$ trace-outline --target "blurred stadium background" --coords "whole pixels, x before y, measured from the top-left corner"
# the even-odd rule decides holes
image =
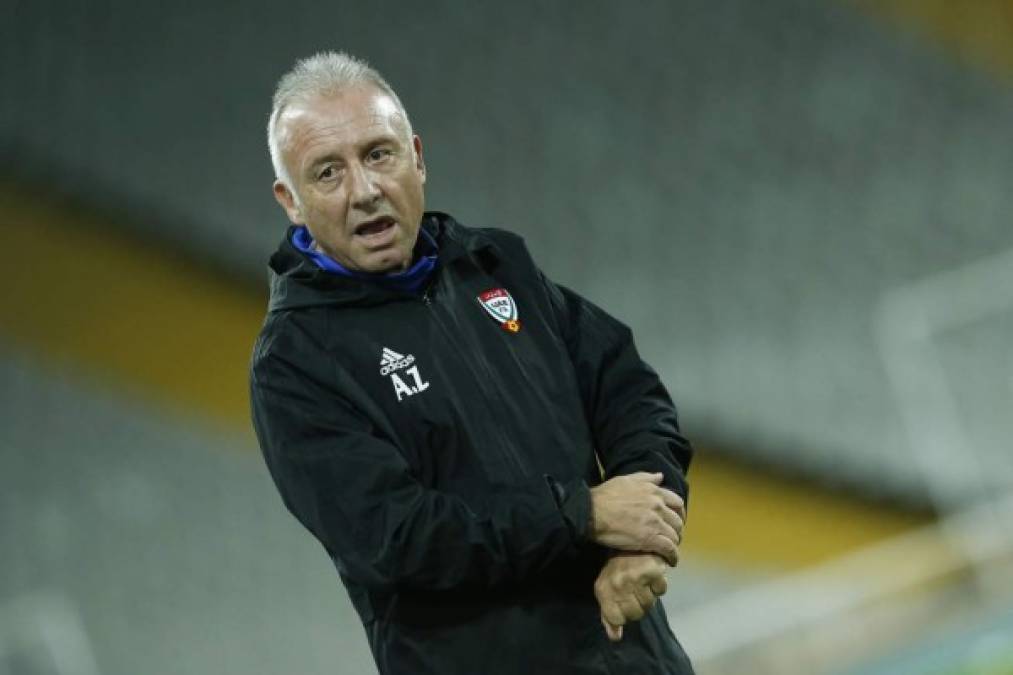
[[[273,84],[298,56],[336,47],[368,58],[398,89],[424,141],[429,168],[428,205],[470,224],[506,227],[522,233],[547,272],[631,323],[645,357],[663,373],[698,449],[684,562],[671,576],[666,603],[673,627],[703,675],[742,673],[830,673],[840,675],[1013,673],[1013,79],[1013,3],[997,0],[827,0],[460,3],[456,2],[73,2],[12,0],[0,31],[0,244],[5,252],[0,349],[0,675],[375,673],[362,630],[325,555],[283,508],[259,457],[248,423],[245,365],[265,308],[265,261],[287,224],[272,198],[264,129]]]

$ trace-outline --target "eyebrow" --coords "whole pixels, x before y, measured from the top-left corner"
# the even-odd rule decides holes
[[[357,144],[356,149],[361,150],[385,143],[400,141],[396,135],[389,133],[382,133],[375,136],[369,137],[361,143]],[[312,170],[323,164],[334,161],[340,162],[343,161],[341,155],[333,151],[327,152],[320,156],[312,159],[307,165],[308,169]]]
[[[321,165],[332,162],[341,162],[343,158],[338,154],[333,152],[329,152],[314,159],[306,165],[308,170],[312,171]]]

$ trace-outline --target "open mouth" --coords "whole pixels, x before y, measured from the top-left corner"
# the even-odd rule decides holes
[[[396,225],[396,221],[388,216],[384,216],[358,225],[354,230],[354,234],[358,236],[371,237],[382,234],[392,228]]]

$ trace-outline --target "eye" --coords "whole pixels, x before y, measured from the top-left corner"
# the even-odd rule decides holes
[[[334,166],[326,166],[318,172],[317,176],[318,180],[330,180],[336,177],[337,172]]]
[[[382,147],[377,147],[370,150],[367,156],[368,159],[373,162],[380,162],[393,154],[390,148],[381,146]]]

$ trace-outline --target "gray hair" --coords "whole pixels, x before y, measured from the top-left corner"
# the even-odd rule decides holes
[[[334,94],[343,89],[360,84],[372,84],[393,99],[404,118],[410,133],[411,125],[403,105],[387,81],[374,69],[362,60],[343,52],[325,51],[297,61],[294,67],[279,80],[273,98],[273,104],[267,128],[269,150],[276,177],[294,192],[291,178],[284,164],[281,152],[281,143],[277,129],[277,123],[285,109],[293,104],[304,102],[317,97]]]

